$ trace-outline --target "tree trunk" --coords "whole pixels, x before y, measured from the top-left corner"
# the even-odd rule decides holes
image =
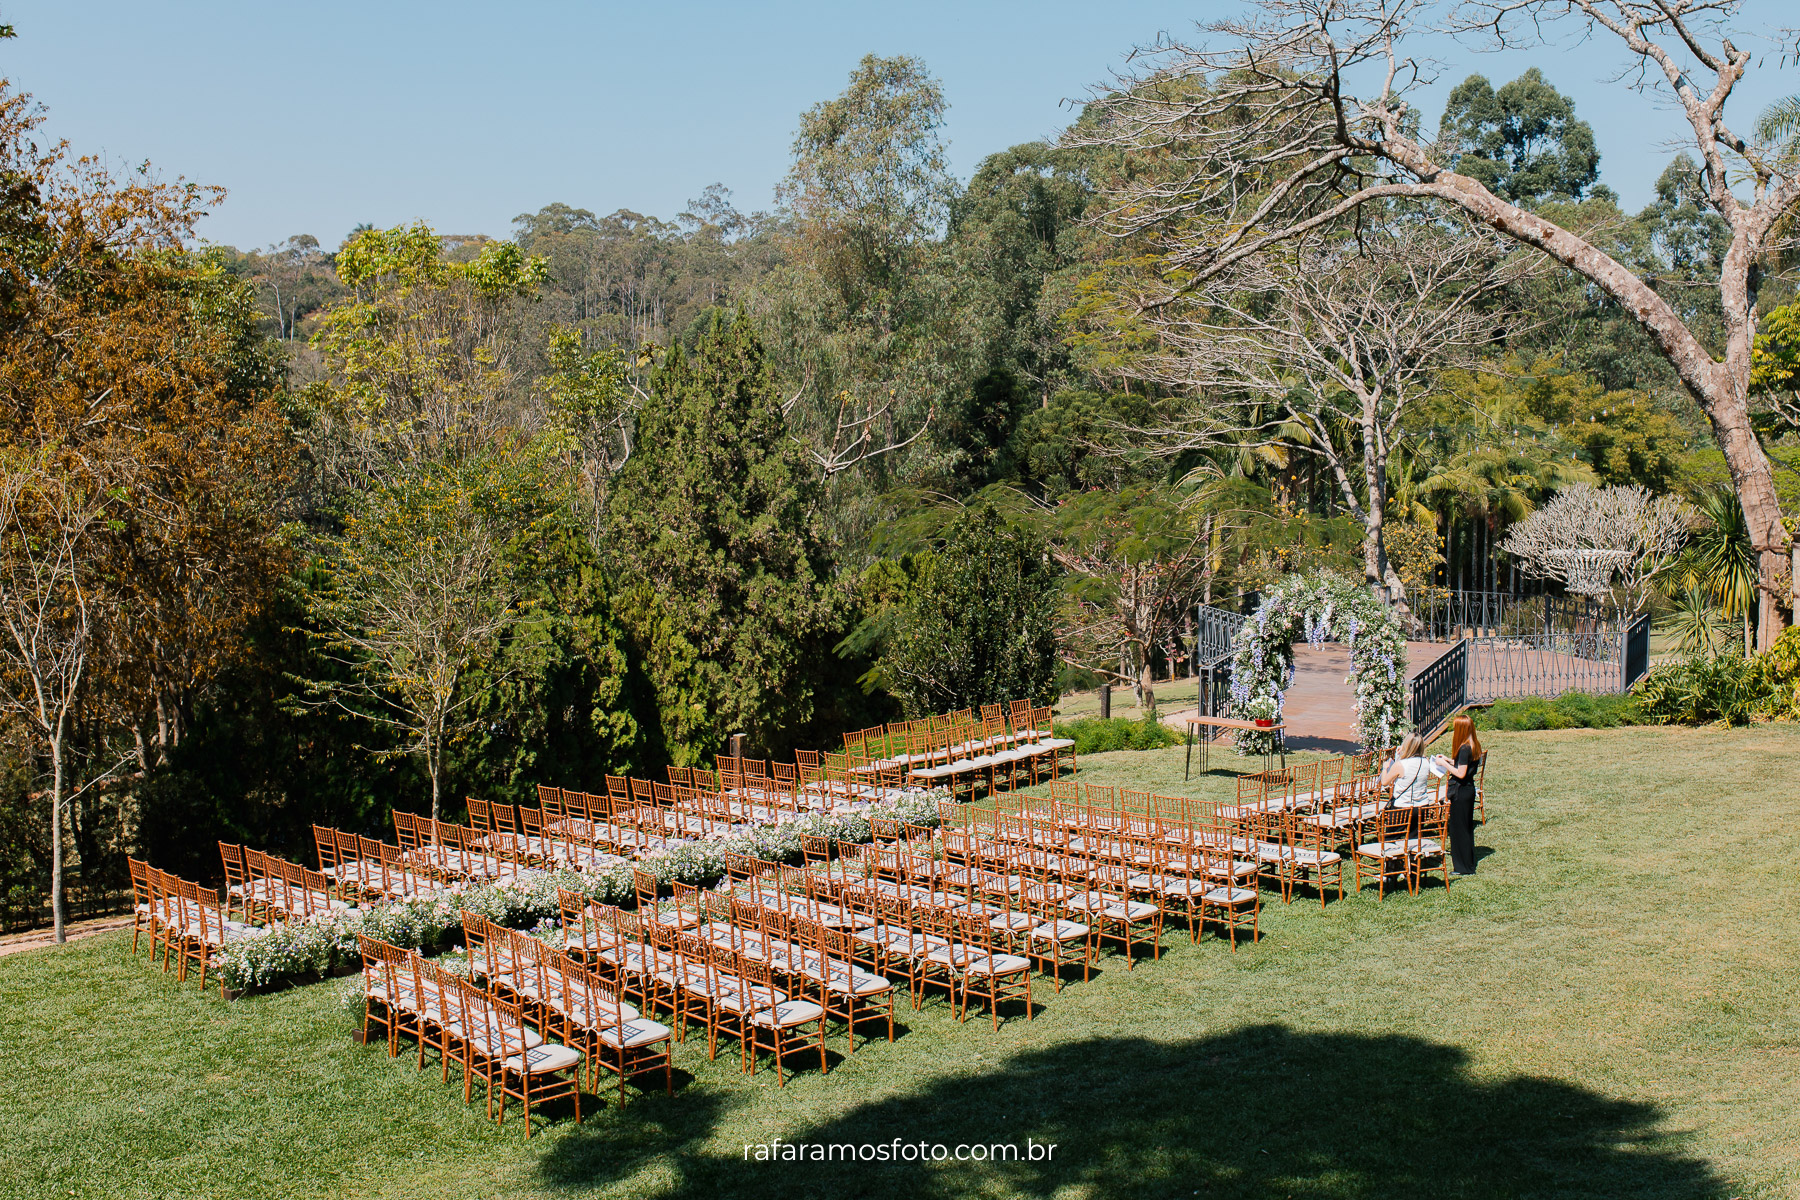
[[[64,873],[62,826],[63,768],[62,739],[60,734],[51,740],[53,779],[51,815],[52,833],[52,863],[51,900],[55,942],[60,943],[66,942],[63,877]]]
[[[1758,555],[1762,596],[1759,644],[1766,649],[1785,624],[1773,589],[1785,541],[1771,465],[1753,431],[1746,402],[1757,318],[1755,272],[1774,220],[1793,202],[1793,182],[1781,180],[1760,193],[1752,209],[1730,201],[1718,204],[1734,233],[1721,265],[1719,289],[1726,331],[1724,361],[1717,360],[1687,326],[1672,304],[1644,279],[1593,244],[1537,214],[1500,199],[1475,179],[1444,168],[1402,127],[1403,115],[1398,109],[1382,113],[1383,140],[1359,144],[1358,149],[1385,156],[1410,172],[1420,182],[1369,189],[1369,195],[1431,197],[1454,204],[1499,232],[1539,251],[1589,280],[1628,311],[1658,347],[1707,418],[1726,461]],[[1712,121],[1697,98],[1683,94],[1682,102],[1698,133]],[[1700,148],[1707,151],[1713,144],[1703,135]],[[1727,183],[1720,177],[1712,185],[1722,191]]]
[[[432,793],[431,798],[431,816],[434,821],[439,820],[442,773],[442,751],[441,742],[434,742],[427,752],[428,768],[431,780]]]
[[[1365,400],[1363,424],[1364,454],[1364,482],[1367,496],[1364,511],[1365,532],[1363,548],[1366,585],[1372,587],[1385,584],[1382,536],[1385,507],[1385,463],[1377,447],[1377,435],[1372,404]]]
[[[1136,688],[1140,716],[1146,716],[1153,711],[1155,703],[1152,657],[1148,645],[1139,648],[1139,663]]]

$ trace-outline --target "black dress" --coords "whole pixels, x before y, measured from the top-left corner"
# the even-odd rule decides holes
[[[1454,766],[1468,766],[1465,778],[1459,779],[1452,773],[1448,780],[1450,850],[1453,870],[1460,874],[1473,874],[1476,868],[1474,841],[1474,824],[1476,789],[1476,766],[1471,748],[1466,744],[1457,750]]]

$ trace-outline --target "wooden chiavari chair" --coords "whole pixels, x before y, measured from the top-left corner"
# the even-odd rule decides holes
[[[856,1042],[856,1024],[862,1018],[886,1019],[888,1042],[894,1041],[895,985],[886,977],[857,968],[853,962],[854,952],[850,934],[842,929],[831,929],[808,917],[793,917],[788,924],[796,945],[795,973],[819,986],[817,1002],[824,1008],[827,1018],[838,1017],[844,1021],[847,1040],[847,1053],[853,1053]]]
[[[467,1044],[471,1049],[471,1060],[482,1067],[489,1092],[490,1114],[503,1127],[507,1100],[516,1098],[522,1106],[528,1139],[532,1136],[531,1117],[533,1106],[561,1099],[572,1099],[577,1123],[581,1122],[579,1077],[582,1055],[578,1049],[545,1041],[532,1045],[518,1005],[490,995],[484,1001],[471,989],[463,992]]]
[[[392,814],[396,835],[396,841],[404,852],[414,852],[420,849],[422,838],[415,815],[395,809]]]
[[[1163,912],[1161,905],[1131,899],[1126,878],[1109,879],[1090,877],[1088,890],[1076,892],[1064,901],[1064,906],[1094,925],[1094,932],[1098,941],[1113,940],[1120,943],[1129,970],[1134,969],[1136,944],[1146,941],[1152,947],[1153,959],[1159,959]]]
[[[1318,891],[1321,908],[1325,908],[1328,886],[1335,883],[1340,901],[1344,897],[1343,856],[1336,850],[1339,840],[1335,831],[1326,827],[1305,814],[1295,812],[1287,814],[1288,828],[1287,840],[1293,851],[1292,874],[1294,883],[1311,882]]]
[[[419,1018],[418,1067],[423,1070],[427,1049],[435,1050],[440,1062],[440,1080],[448,1082],[450,1065],[454,1061],[464,1068],[465,1104],[468,1100],[470,1083],[466,1047],[461,1036],[462,1009],[458,989],[463,981],[415,952],[408,955]]]
[[[1217,920],[1228,931],[1233,951],[1237,949],[1237,934],[1247,916],[1249,920],[1252,943],[1259,939],[1260,893],[1253,887],[1241,887],[1236,881],[1237,864],[1228,847],[1204,848],[1200,852],[1206,860],[1205,876],[1211,885],[1201,893],[1200,921],[1203,926],[1208,919]]]
[[[335,885],[339,858],[335,830],[313,823],[312,830],[319,872],[333,878]],[[226,900],[229,904],[229,892]]]
[[[589,1070],[590,1087],[597,1088],[600,1069],[608,1070],[616,1076],[620,1107],[624,1107],[626,1081],[659,1070],[664,1074],[665,1095],[672,1095],[672,1029],[647,1018],[621,999],[618,992],[573,960],[561,955],[553,964],[562,989],[559,1011],[561,1018],[559,1033],[565,1043],[577,1046],[585,1056]]]
[[[1439,802],[1416,809],[1418,819],[1415,833],[1408,841],[1408,866],[1409,888],[1414,895],[1419,892],[1427,875],[1434,870],[1440,872],[1445,888],[1450,884],[1450,857],[1447,851],[1448,837],[1449,805],[1440,798]]]
[[[150,887],[149,867],[147,862],[127,856],[128,873],[133,893],[133,913],[134,917],[132,951],[134,955],[138,952],[139,938],[142,931],[149,928],[152,936],[151,945],[155,944],[156,909],[153,905]]]
[[[695,933],[683,933],[661,927],[651,930],[650,940],[659,982],[669,989],[676,1039],[684,1042],[688,1021],[696,1015],[707,1033],[709,1061],[716,1061],[720,1034],[736,1031],[737,1010],[725,1008],[724,1001],[733,991],[733,983],[721,978],[716,968],[714,949],[706,939]]]
[[[244,893],[248,906],[244,911],[247,920],[273,922],[279,914],[284,918],[288,903],[286,881],[274,859],[260,851],[246,847],[241,850],[246,878]]]
[[[1020,999],[1024,1001],[1027,1019],[1034,1019],[1034,1010],[1031,997],[1032,965],[1030,957],[1009,953],[997,943],[996,932],[991,923],[979,916],[957,916],[953,922],[956,940],[968,955],[961,964],[959,1022],[966,1020],[971,999],[978,998],[985,1001],[990,1010],[994,1031],[999,1030],[998,1006],[1003,1001]]]
[[[228,910],[235,905],[244,915],[245,921],[250,921],[252,917],[248,891],[249,879],[243,846],[218,841],[225,883],[225,900]],[[313,829],[316,844],[322,827],[315,825]],[[321,846],[321,857],[322,865],[325,856]]]
[[[1414,810],[1390,807],[1381,811],[1374,825],[1376,835],[1375,840],[1357,845],[1352,852],[1357,890],[1361,892],[1365,867],[1377,876],[1378,898],[1384,900],[1387,882],[1394,875],[1399,875],[1403,882],[1408,882],[1409,871],[1408,842]]]
[[[803,859],[803,865],[810,870],[818,870],[829,873],[831,860],[831,845],[829,840],[823,837],[803,834],[799,838]]]
[[[467,824],[470,829],[476,831],[484,847],[489,846],[489,840],[495,831],[493,823],[492,810],[489,802],[472,797],[465,797],[467,813]]]
[[[1023,885],[1019,898],[1020,907],[1037,922],[1026,929],[1020,943],[1025,955],[1052,977],[1054,990],[1060,994],[1063,967],[1077,961],[1071,954],[1078,947],[1084,983],[1090,978],[1094,949],[1093,931],[1089,925],[1069,919],[1061,903],[1066,891],[1058,881],[1058,873],[1047,866]]]
[[[365,999],[362,1039],[365,1045],[378,1027],[388,1044],[390,1057],[397,1055],[397,1029],[396,1014],[400,1005],[389,979],[387,944],[359,932],[356,936],[362,964],[362,980]]]
[[[542,809],[533,809],[520,806],[517,811],[524,851],[528,858],[540,863],[554,864],[559,857],[556,845],[548,836]]]
[[[738,989],[721,997],[720,1008],[737,1009],[745,1071],[755,1074],[762,1050],[768,1050],[775,1059],[779,1086],[785,1087],[786,1055],[810,1048],[816,1042],[822,1074],[828,1069],[826,1042],[826,1015],[823,1007],[811,1001],[793,998],[775,988],[770,967],[742,956],[733,956],[733,972],[739,980]]]
[[[916,981],[914,1009],[921,1007],[927,990],[934,987],[943,987],[955,1013],[965,965],[978,953],[958,940],[955,914],[950,910],[927,904],[908,904],[902,912],[911,929],[918,931],[918,939],[909,945],[909,957],[914,957]]]

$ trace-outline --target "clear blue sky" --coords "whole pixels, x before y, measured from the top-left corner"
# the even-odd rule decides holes
[[[1220,13],[1231,0],[1094,0],[835,2],[480,3],[316,0],[279,6],[255,0],[0,0],[0,19],[17,25],[18,40],[0,44],[0,70],[50,108],[50,132],[123,165],[149,159],[165,174],[226,186],[231,196],[201,227],[207,240],[250,248],[305,231],[333,246],[358,221],[387,225],[423,218],[445,233],[507,234],[512,217],[556,200],[604,213],[622,206],[668,218],[712,181],[725,182],[742,209],[766,207],[785,166],[798,112],[839,90],[864,53],[920,55],[943,82],[951,106],[947,130],[954,168],[964,179],[984,154],[1056,132],[1072,115],[1063,102],[1104,81],[1133,45]],[[1436,42],[1443,82],[1421,99],[1433,123],[1447,87],[1476,70],[1501,83],[1536,62],[1597,129],[1604,178],[1632,209],[1646,201],[1679,127],[1675,115],[1607,80],[1622,61],[1605,42],[1494,56]],[[1800,72],[1787,69],[1746,90],[1736,124],[1747,126],[1764,102],[1800,88]],[[1755,33],[1800,20],[1800,3],[1754,0],[1738,25]]]

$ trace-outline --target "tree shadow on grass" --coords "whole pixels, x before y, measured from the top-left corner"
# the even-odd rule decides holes
[[[642,1194],[708,1200],[714,1197],[967,1196],[1048,1196],[1062,1189],[1099,1200],[1147,1197],[1353,1198],[1491,1196],[1722,1199],[1731,1191],[1707,1162],[1684,1153],[1681,1136],[1657,1128],[1664,1114],[1653,1104],[1611,1098],[1558,1079],[1519,1076],[1491,1081],[1470,1075],[1463,1050],[1410,1037],[1296,1032],[1282,1026],[1261,1026],[1166,1045],[1139,1038],[1094,1038],[1015,1056],[997,1070],[957,1075],[816,1124],[787,1130],[772,1162],[766,1150],[704,1147],[720,1107],[666,1124],[660,1146],[653,1129],[601,1120],[559,1141],[539,1165],[547,1186],[572,1190],[603,1185],[651,1166],[670,1183]],[[1017,1147],[1018,1161],[893,1161],[897,1143]],[[890,1156],[890,1161],[809,1161],[833,1147]]]

